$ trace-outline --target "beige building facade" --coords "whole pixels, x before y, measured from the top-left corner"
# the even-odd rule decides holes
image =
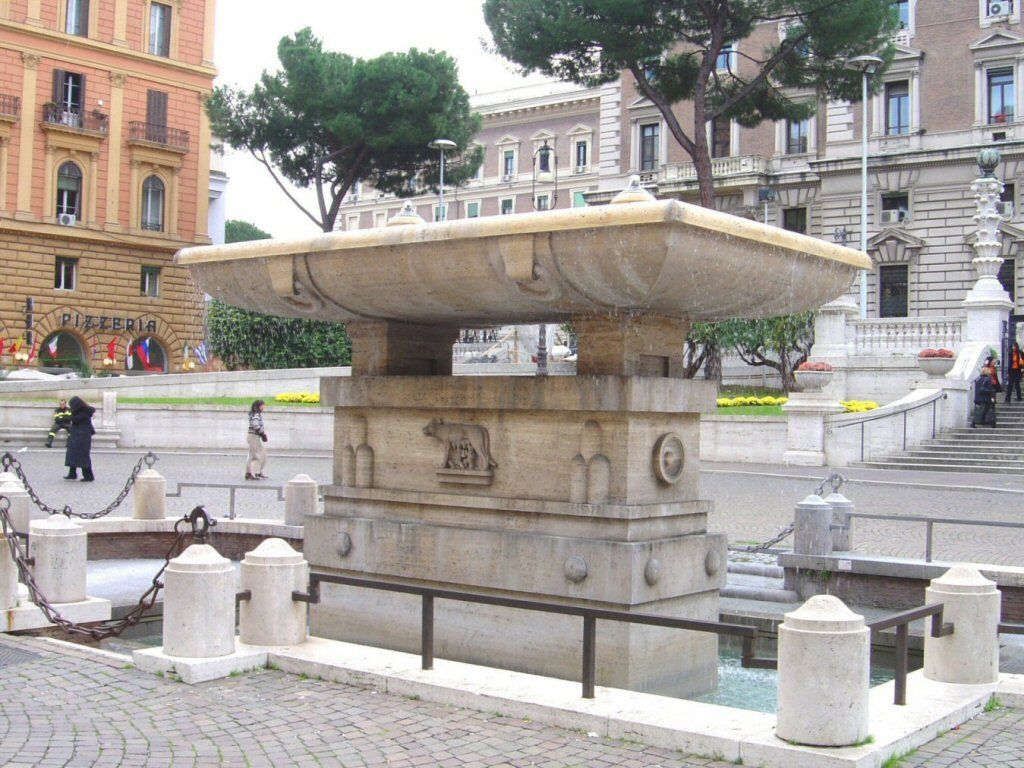
[[[185,270],[172,265],[173,254],[183,246],[210,242],[208,220],[210,197],[210,127],[202,104],[212,89],[214,0],[115,0],[0,0],[0,281],[0,338],[5,339],[4,363],[25,365],[10,355],[10,341],[24,339],[25,351],[36,349],[32,365],[72,366],[120,372],[161,372],[181,368],[186,351],[202,340],[202,299]]]

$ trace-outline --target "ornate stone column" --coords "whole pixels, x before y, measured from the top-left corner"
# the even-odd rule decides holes
[[[1003,185],[994,172],[1001,158],[996,149],[984,149],[979,153],[978,163],[983,175],[973,182],[971,188],[975,195],[977,203],[977,212],[974,218],[977,225],[978,240],[973,244],[976,254],[973,262],[979,278],[962,303],[967,315],[965,341],[986,343],[998,348],[1002,334],[1002,324],[1013,306],[1008,294],[996,278],[1003,261],[1001,254],[1000,215],[995,207],[1003,190]]]

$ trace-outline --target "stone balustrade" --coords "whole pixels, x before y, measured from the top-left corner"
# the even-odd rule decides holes
[[[858,320],[854,322],[856,354],[887,354],[898,353],[916,356],[924,348],[947,348],[954,349],[963,341],[965,318],[947,317],[932,318],[895,318]]]
[[[712,173],[715,178],[731,175],[753,173],[763,173],[767,168],[768,160],[763,157],[751,155],[716,158],[711,159]],[[664,179],[670,181],[695,181],[697,177],[695,165],[691,161],[664,166]]]

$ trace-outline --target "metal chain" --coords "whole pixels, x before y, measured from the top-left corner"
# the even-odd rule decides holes
[[[775,536],[761,543],[741,548],[740,551],[755,553],[766,552],[774,547],[793,533],[795,529],[795,522],[786,526]],[[830,487],[833,493],[837,493],[847,479],[839,473],[833,472],[820,483],[815,491],[815,495],[822,496],[825,490],[826,486]]]
[[[69,504],[59,508],[52,507],[43,502],[29,482],[20,462],[9,452],[4,453],[1,460],[4,471],[13,471],[21,481],[34,504],[42,511],[52,515],[57,514],[84,519],[97,519],[107,515],[120,506],[127,497],[141,471],[144,463],[149,469],[160,459],[157,455],[150,451],[140,458],[133,469],[125,485],[114,500],[106,508],[94,513],[86,513],[74,512]]]
[[[151,585],[142,595],[135,606],[119,619],[105,621],[90,625],[78,624],[63,617],[56,608],[41,592],[30,568],[33,562],[26,552],[27,544],[23,544],[11,520],[9,513],[10,503],[8,497],[0,496],[0,525],[22,580],[28,589],[32,602],[38,606],[48,621],[68,634],[87,637],[97,641],[118,636],[128,628],[135,625],[154,605],[158,594],[164,585],[161,578],[171,559],[183,551],[186,538],[191,535],[196,543],[205,543],[208,537],[209,529],[216,525],[216,521],[210,519],[202,506],[198,506],[176,522],[174,528],[175,538],[165,556],[163,564],[152,580]],[[191,525],[191,532],[182,527],[187,523]]]

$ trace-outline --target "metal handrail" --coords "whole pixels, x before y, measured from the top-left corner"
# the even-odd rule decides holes
[[[165,493],[166,498],[180,498],[184,488],[192,488],[209,489],[213,488],[229,490],[229,506],[227,518],[232,520],[236,519],[235,507],[236,491],[240,489],[245,490],[266,491],[277,490],[277,501],[284,501],[284,486],[271,486],[255,484],[211,483],[212,484],[200,483],[179,482],[175,491]]]
[[[150,123],[143,121],[129,121],[129,141],[145,141],[185,150],[189,149],[190,133],[186,130],[170,127],[162,124]]]
[[[932,562],[934,525],[939,524],[981,526],[1024,529],[1024,523],[1001,521],[991,521],[956,518],[943,518],[908,515],[883,515],[866,513],[850,512],[847,517],[866,519],[900,522],[926,523],[925,562]]]
[[[938,638],[954,634],[954,623],[943,622],[944,604],[933,604],[891,615],[867,624],[868,628],[873,631],[895,628],[895,682],[894,705],[906,705],[906,679],[908,671],[908,646],[909,624],[914,621],[931,616],[931,637]]]
[[[12,95],[0,93],[0,115],[16,118],[20,116],[20,106],[21,102],[20,97]]]
[[[861,442],[860,461],[865,461],[865,424],[876,421],[903,416],[903,429],[902,450],[906,451],[907,437],[907,414],[913,412],[930,405],[932,409],[932,440],[937,436],[936,428],[937,420],[936,406],[938,401],[949,398],[946,392],[940,392],[930,399],[911,407],[894,412],[880,414],[839,424],[831,422],[828,428],[828,433],[832,434],[837,430],[853,426],[861,426]]]
[[[98,110],[87,111],[83,108],[73,109],[60,104],[49,103],[44,105],[43,116],[44,123],[61,126],[83,131],[106,134],[108,130],[109,116]]]
[[[777,668],[777,660],[755,657],[755,641],[762,635],[757,627],[746,625],[590,608],[581,606],[502,597],[477,593],[431,588],[371,579],[349,577],[318,572],[309,572],[309,593],[293,592],[293,600],[311,603],[320,603],[320,583],[329,583],[417,595],[421,596],[421,667],[425,670],[433,669],[434,651],[434,601],[438,599],[528,610],[553,614],[582,617],[583,627],[582,696],[589,699],[595,698],[596,668],[596,621],[602,620],[703,632],[741,637],[743,645],[741,664],[748,668]]]

